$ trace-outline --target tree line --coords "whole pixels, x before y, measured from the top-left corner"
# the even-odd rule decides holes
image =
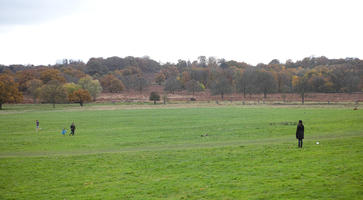
[[[272,93],[300,93],[303,103],[306,92],[337,92],[350,93],[363,91],[363,61],[357,58],[331,59],[324,57],[308,57],[295,62],[288,60],[282,64],[277,58],[266,64],[261,63],[253,66],[243,62],[200,56],[197,60],[193,61],[180,60],[176,63],[159,63],[147,57],[126,57],[92,58],[86,63],[81,61],[64,59],[61,63],[46,66],[0,65],[0,108],[3,103],[16,103],[22,101],[22,94],[30,95],[35,102],[39,101],[53,104],[71,102],[77,102],[82,106],[84,102],[94,101],[102,91],[106,92],[117,93],[127,90],[133,90],[141,93],[152,84],[163,86],[165,92],[170,93],[186,90],[193,94],[200,91],[208,90],[213,95],[219,95],[223,99],[225,95],[233,92],[242,93],[244,97],[254,94],[263,94],[265,98]]]

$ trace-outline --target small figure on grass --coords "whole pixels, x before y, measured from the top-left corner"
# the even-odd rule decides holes
[[[64,127],[62,130],[62,134],[64,137],[67,131]]]
[[[76,128],[74,123],[73,121],[70,127],[71,130],[70,135],[73,136],[74,136],[75,130]]]
[[[304,136],[304,126],[301,119],[300,121],[299,119],[299,122],[297,126],[296,135],[296,139],[298,139],[298,147],[301,148],[302,148]]]
[[[36,120],[36,131],[37,133],[40,129],[39,123],[40,125],[39,120]]]

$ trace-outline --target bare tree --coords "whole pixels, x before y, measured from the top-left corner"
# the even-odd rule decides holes
[[[261,91],[264,95],[264,98],[267,98],[267,94],[275,91],[276,89],[276,81],[270,72],[263,71],[259,71],[257,74],[257,78],[255,81],[257,87],[260,93]]]
[[[306,91],[307,93],[308,85],[308,80],[306,76],[303,76],[299,77],[295,76],[293,79],[293,86],[295,91],[300,94],[301,98],[302,104],[304,104],[305,96]]]
[[[174,93],[174,92],[182,89],[182,85],[180,81],[175,78],[170,78],[166,81],[164,90],[169,92]]]
[[[133,89],[140,92],[141,94],[143,90],[148,86],[148,82],[144,77],[142,74],[137,74],[132,77],[132,85]]]
[[[246,70],[243,74],[237,77],[236,86],[237,92],[243,93],[245,99],[247,93],[252,94],[253,92],[253,87],[254,81],[253,83],[254,75],[254,71],[250,70]]]
[[[224,95],[227,94],[231,93],[233,89],[231,81],[227,79],[227,77],[222,74],[220,74],[211,84],[210,88],[213,95],[217,95],[217,94],[221,95],[222,100],[224,99]]]
[[[192,92],[193,95],[193,97],[195,92],[203,91],[203,88],[199,82],[195,80],[192,80],[188,81],[185,85],[186,89],[190,92]]]

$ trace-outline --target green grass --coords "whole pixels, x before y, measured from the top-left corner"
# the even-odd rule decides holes
[[[190,107],[186,105],[165,106],[139,105],[88,104],[85,108],[80,108],[75,105],[57,105],[56,110],[47,105],[4,105],[5,110],[0,112],[0,199],[363,199],[363,111],[344,106],[242,106],[235,105]],[[304,149],[298,149],[295,137],[295,124],[301,118],[305,125]],[[77,127],[75,137],[61,135],[61,129],[70,125],[74,121]],[[35,133],[35,119],[40,121],[41,131]],[[207,137],[200,136],[208,133]]]

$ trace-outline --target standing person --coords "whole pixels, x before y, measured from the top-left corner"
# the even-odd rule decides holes
[[[297,126],[296,135],[296,139],[298,139],[298,147],[301,148],[302,148],[304,136],[304,126],[301,119],[300,121],[299,119],[299,122]]]
[[[75,127],[76,129],[74,122],[73,122],[70,127],[71,131],[70,135],[72,135],[73,136],[75,132]]]
[[[38,132],[39,128],[39,124],[40,124],[38,120],[36,120],[36,132]]]

